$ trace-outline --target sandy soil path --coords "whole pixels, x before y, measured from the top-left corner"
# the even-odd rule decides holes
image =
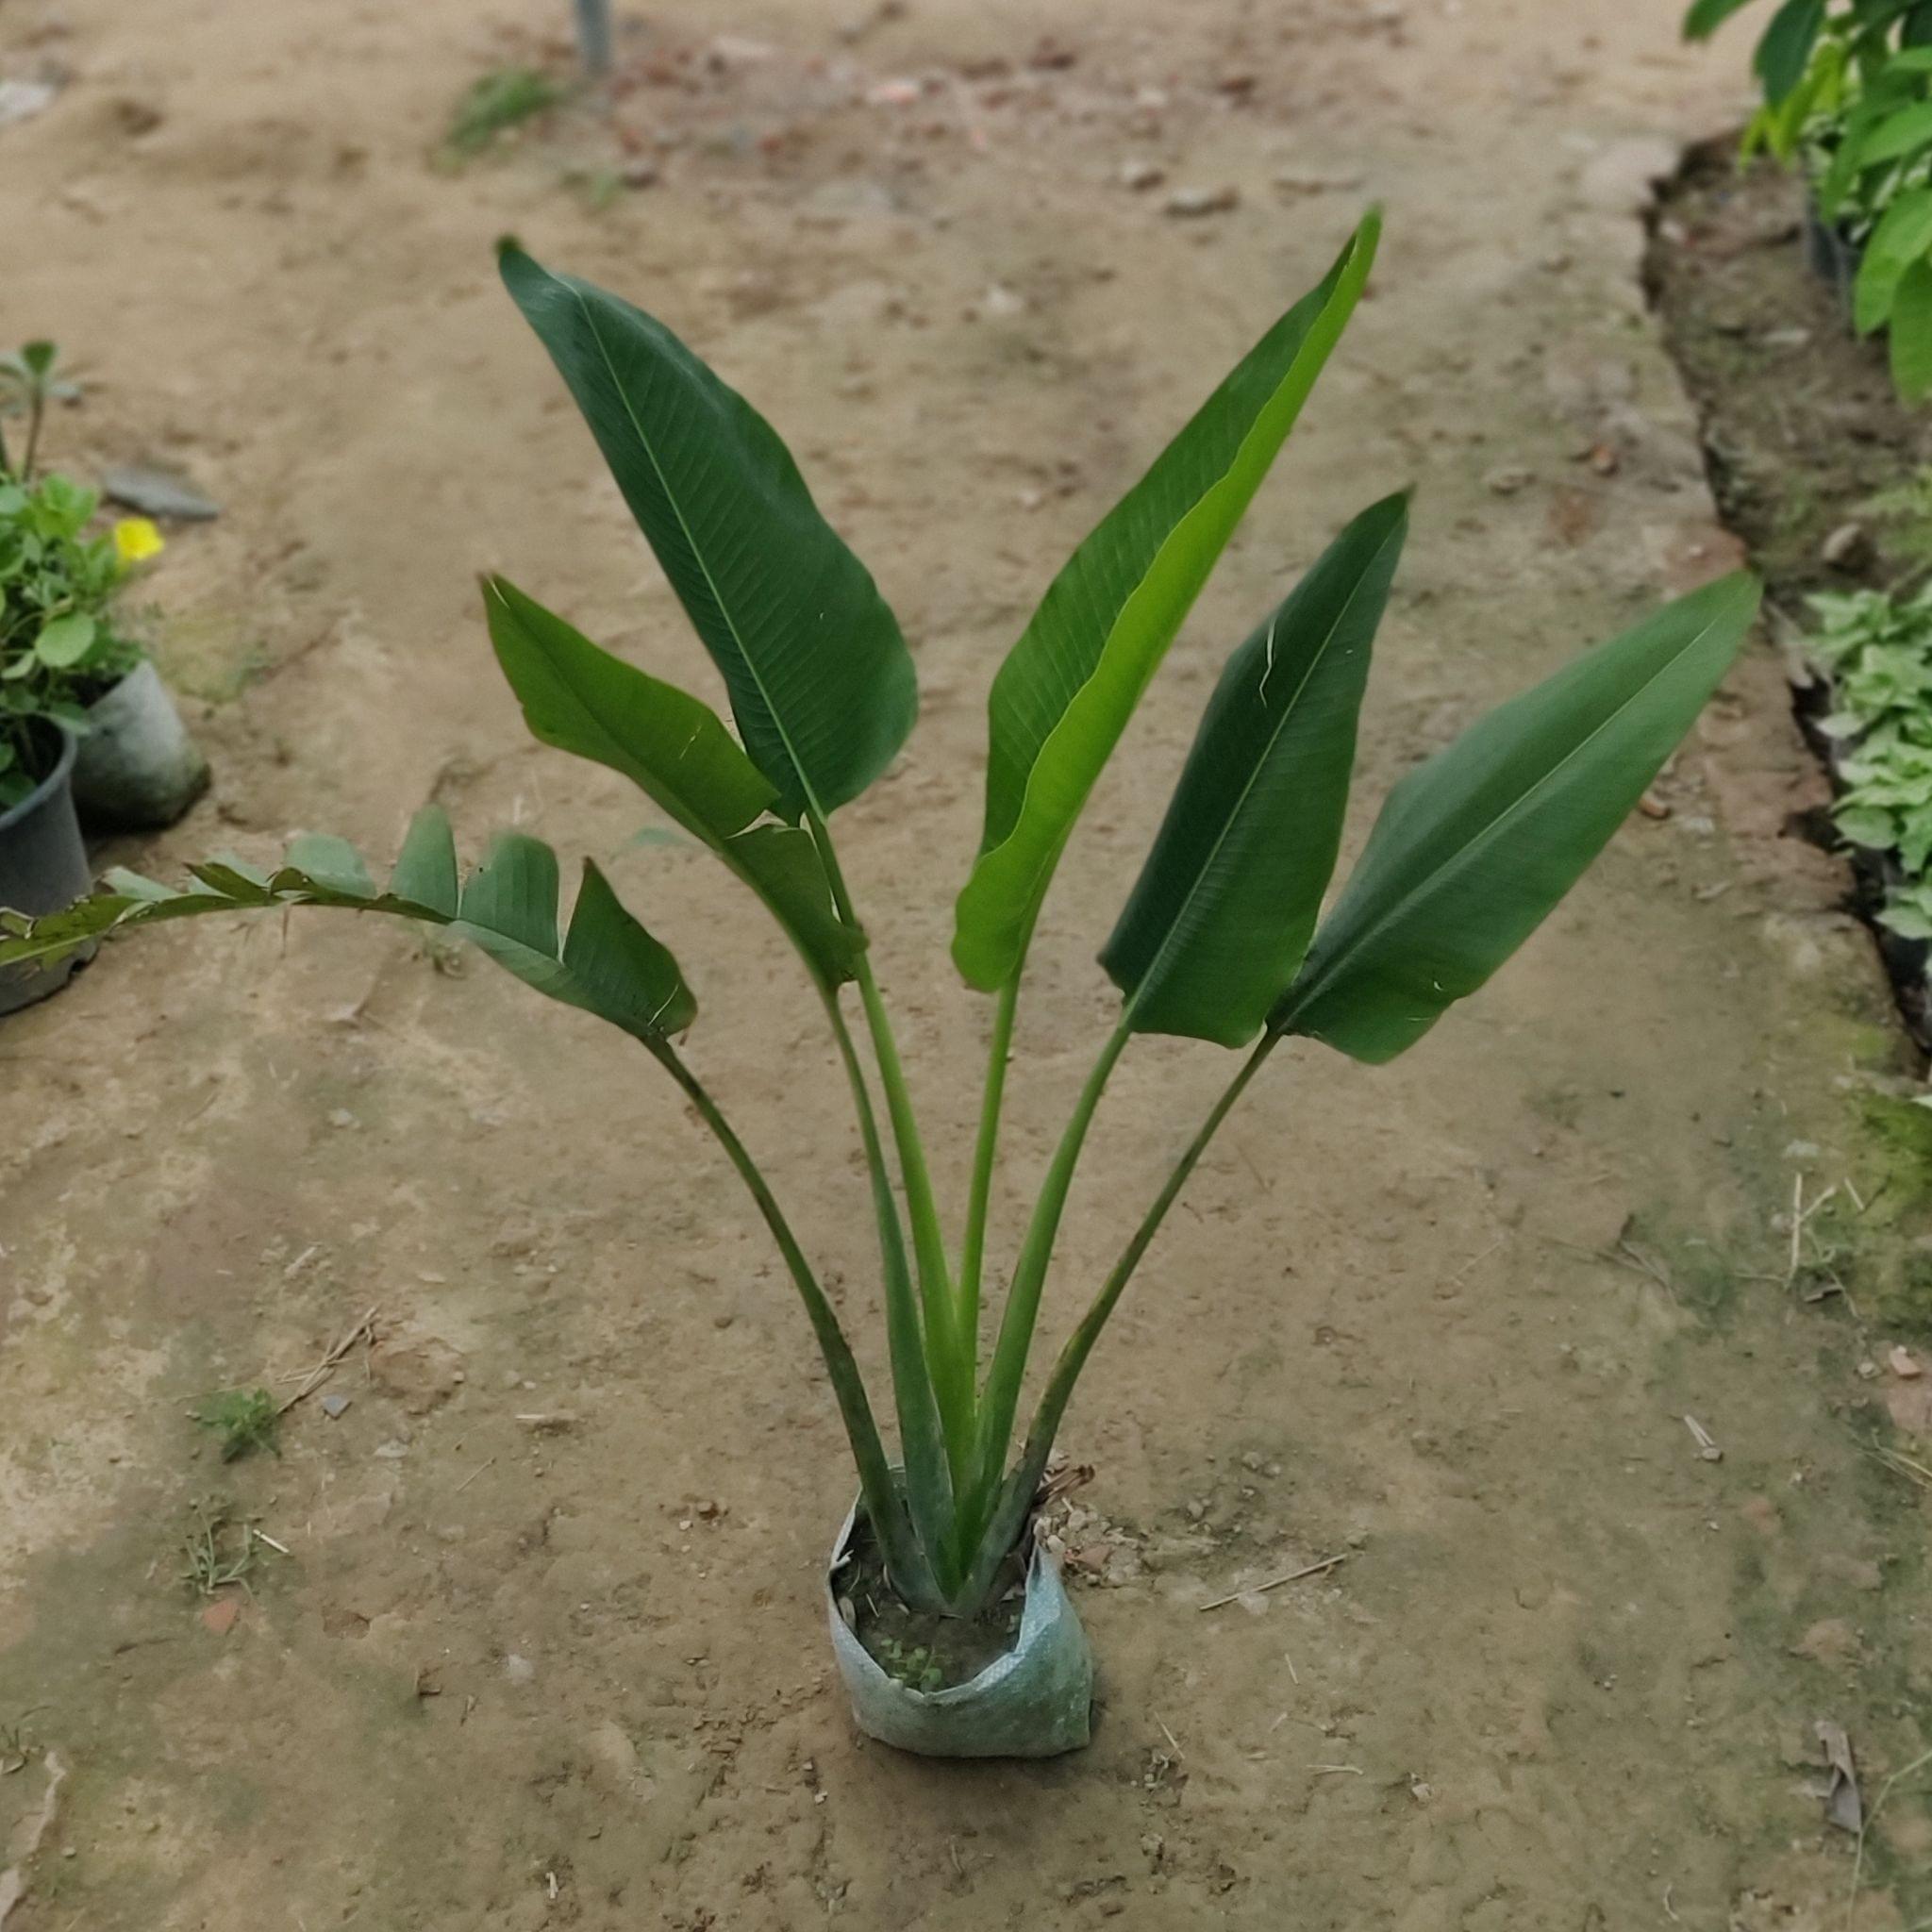
[[[1875,1776],[1912,1756],[1932,1672],[1912,1491],[1868,1458],[1858,1321],[1787,1291],[1778,1212],[1835,1181],[1899,1198],[1870,1089],[1906,1063],[1835,870],[1782,833],[1817,792],[1768,652],[1740,672],[1663,787],[1672,816],[1637,822],[1508,974],[1394,1069],[1372,1074],[1307,1050],[1258,1091],[1197,1181],[1090,1377],[1067,1446],[1095,1467],[1083,1605],[1107,1671],[1096,1745],[1044,1769],[909,1764],[854,1739],[829,1679],[812,1571],[846,1497],[835,1422],[772,1256],[663,1082],[493,974],[441,972],[403,935],[315,923],[149,936],[0,1034],[0,1721],[70,1767],[11,1932],[595,1926],[1553,1928],[1839,1926],[1852,1853],[1808,1788],[1819,1717],[1845,1724]],[[1743,49],[1678,50],[1673,0],[1612,9],[1468,0],[1060,4],[1041,67],[1038,7],[918,0],[894,19],[774,1],[653,11],[644,53],[736,37],[641,106],[662,178],[610,202],[562,182],[581,134],[446,175],[425,158],[455,94],[561,6],[8,0],[0,71],[72,70],[54,108],[0,135],[0,337],[55,332],[94,378],[57,445],[75,464],[172,455],[226,507],[157,575],[172,673],[207,697],[217,791],[145,863],[329,827],[382,852],[431,790],[473,838],[513,819],[604,855],[641,820],[617,780],[529,747],[483,648],[473,573],[498,566],[613,643],[703,689],[702,666],[571,408],[492,278],[501,231],[665,314],[777,422],[917,642],[924,720],[901,767],[850,815],[845,841],[950,1187],[960,1183],[985,1017],[944,961],[951,892],[975,840],[986,681],[1053,566],[1376,195],[1391,218],[1374,294],[1119,759],[1051,903],[1024,1020],[1009,1145],[1037,1163],[1097,1040],[1108,990],[1092,964],[1222,654],[1353,508],[1409,478],[1422,491],[1365,724],[1362,803],[1487,702],[1732,558],[1638,280],[1646,178],[1738,108]],[[858,1318],[876,1309],[855,1152],[811,1007],[730,891],[675,853],[622,857],[618,882],[675,935],[707,1008],[694,1047]],[[1122,1067],[1066,1237],[1067,1280],[1093,1275],[1224,1075],[1212,1051],[1149,1043]],[[384,1345],[345,1371],[341,1419],[299,1410],[279,1458],[218,1466],[182,1415],[206,1389],[299,1370],[373,1305]],[[194,1498],[225,1498],[287,1545],[225,1636],[174,1581]],[[1902,1791],[1871,1843],[1857,1927],[1902,1927],[1931,1912],[1932,1817]],[[1350,1560],[1320,1580],[1204,1615],[1209,1597],[1341,1548]],[[0,1780],[0,1831],[40,1815],[47,1757]],[[862,103],[871,84],[932,72],[941,84],[912,106]],[[1188,221],[1164,197],[1233,187],[1232,210]]]

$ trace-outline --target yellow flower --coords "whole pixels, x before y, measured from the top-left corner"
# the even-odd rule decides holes
[[[118,521],[114,525],[112,534],[116,556],[124,566],[132,566],[154,557],[165,547],[164,540],[154,523],[145,517],[132,517]]]

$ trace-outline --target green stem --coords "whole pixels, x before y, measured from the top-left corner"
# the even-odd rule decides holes
[[[909,1502],[918,1534],[942,1584],[953,1581],[956,1513],[954,1481],[933,1381],[922,1340],[919,1304],[914,1294],[902,1229],[886,1166],[874,1111],[856,1047],[833,990],[820,988],[853,1095],[871,1181],[884,1274],[889,1349]]]
[[[1017,973],[998,992],[973,1167],[958,1288],[960,1333],[972,1343],[976,1366],[980,1298],[985,1241],[1006,1077],[1017,1008],[1020,976]]]
[[[645,1040],[643,1043],[683,1091],[741,1176],[772,1234],[806,1307],[839,1405],[858,1471],[864,1506],[896,1588],[908,1602],[938,1603],[939,1588],[924,1555],[913,1536],[886,1457],[862,1378],[841,1327],[763,1175],[710,1095],[668,1041]]]
[[[968,1336],[962,1336],[945,1261],[943,1241],[925,1157],[890,1019],[866,953],[859,953],[855,969],[904,1182],[924,1318],[925,1357],[946,1434],[947,1451],[958,1484],[968,1475],[974,1436],[973,1407],[974,1359]],[[808,810],[807,819],[822,856],[837,912],[847,925],[862,931],[823,818]]]
[[[29,483],[32,477],[45,407],[46,399],[42,386],[37,382],[29,391],[28,425],[20,481],[24,484]]]
[[[1133,1235],[1095,1299],[1057,1358],[1019,1462],[1003,1490],[956,1607],[968,1615],[991,1586],[998,1566],[1022,1533],[1073,1391],[1094,1345],[1156,1234],[1219,1128],[1282,1036],[1266,1032],[1211,1109]]]
[[[982,1524],[996,1492],[1010,1436],[1052,1251],[1084,1140],[1112,1070],[1132,1035],[1123,1023],[1108,1036],[1082,1089],[1045,1176],[1018,1257],[981,1405],[978,1453],[974,1488],[967,1513],[974,1525]]]

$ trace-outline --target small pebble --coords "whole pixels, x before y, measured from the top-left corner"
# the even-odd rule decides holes
[[[1229,211],[1239,206],[1239,191],[1231,185],[1213,189],[1198,188],[1182,188],[1171,194],[1165,205],[1165,213],[1179,218],[1196,218]]]
[[[1820,559],[1830,568],[1852,569],[1864,559],[1869,551],[1869,538],[1863,527],[1856,523],[1846,523],[1832,530],[1820,546]]]
[[[112,501],[147,515],[180,522],[209,521],[220,515],[218,505],[185,480],[162,470],[142,466],[108,467],[102,474],[102,492]]]

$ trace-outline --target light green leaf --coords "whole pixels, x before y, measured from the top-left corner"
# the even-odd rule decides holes
[[[541,741],[605,765],[630,778],[672,818],[716,851],[770,907],[823,984],[835,988],[850,977],[864,938],[837,918],[820,854],[807,832],[776,824],[754,824],[776,793],[708,706],[609,654],[501,577],[485,583],[486,607],[492,642],[531,730]]]
[[[1877,914],[1878,923],[1907,939],[1923,941],[1932,940],[1932,918],[1924,908],[1908,903],[1894,903],[1887,907]]]
[[[1172,803],[1130,900],[1102,955],[1102,963],[1127,998],[1125,1024],[1133,1030],[1187,1035],[1236,1047],[1256,1036],[1302,961],[1336,860],[1355,750],[1357,719],[1376,629],[1407,530],[1407,492],[1373,505],[1343,530],[1274,615],[1233,654],[1211,698]]]
[[[346,897],[375,898],[374,883],[359,853],[346,841],[333,835],[303,833],[291,840],[287,851],[287,865],[307,874],[318,884]]]
[[[458,869],[448,818],[440,807],[430,803],[420,809],[413,818],[391,877],[390,895],[453,920],[459,905]]]
[[[1374,256],[1380,216],[1371,211],[1321,283],[1276,323],[1064,566],[995,678],[989,708],[990,735],[985,828],[980,855],[958,902],[954,958],[967,983],[984,991],[998,989],[1017,973],[1054,869],[1086,799],[1160,660],[1279,449],[1360,295]]]
[[[1857,165],[1862,169],[1901,158],[1932,143],[1932,101],[1921,101],[1888,115],[1858,143]]]
[[[1897,841],[1897,827],[1892,815],[1884,809],[1867,808],[1842,808],[1835,813],[1835,823],[1840,832],[1850,843],[1879,850],[1890,849]]]
[[[93,646],[98,627],[95,618],[80,613],[71,613],[52,620],[42,628],[35,641],[34,654],[43,665],[51,669],[66,669],[80,663]]]
[[[513,244],[505,244],[499,260],[506,285],[564,376],[634,514],[724,681],[745,748],[775,791],[777,814],[792,821],[808,808],[823,815],[859,794],[886,768],[911,728],[917,707],[913,668],[898,625],[864,567],[823,519],[782,441],[763,419],[657,320],[587,282],[547,272]]]
[[[1756,613],[1760,592],[1756,580],[1740,572],[1682,598],[1490,713],[1398,783],[1384,805],[1361,859],[1318,935],[1298,977],[1268,1022],[1273,1031],[1309,1035],[1359,1060],[1384,1062],[1420,1040],[1451,1003],[1477,990],[1549,913],[1619,827],[1726,671]]]
[[[1859,333],[1870,333],[1887,321],[1900,282],[1907,269],[1932,252],[1932,188],[1918,188],[1900,194],[1882,215],[1867,245],[1854,287],[1854,322]]]
[[[1915,404],[1932,393],[1932,260],[1923,258],[1909,264],[1900,278],[1893,298],[1888,334],[1889,356],[1893,383],[1902,399]]]

